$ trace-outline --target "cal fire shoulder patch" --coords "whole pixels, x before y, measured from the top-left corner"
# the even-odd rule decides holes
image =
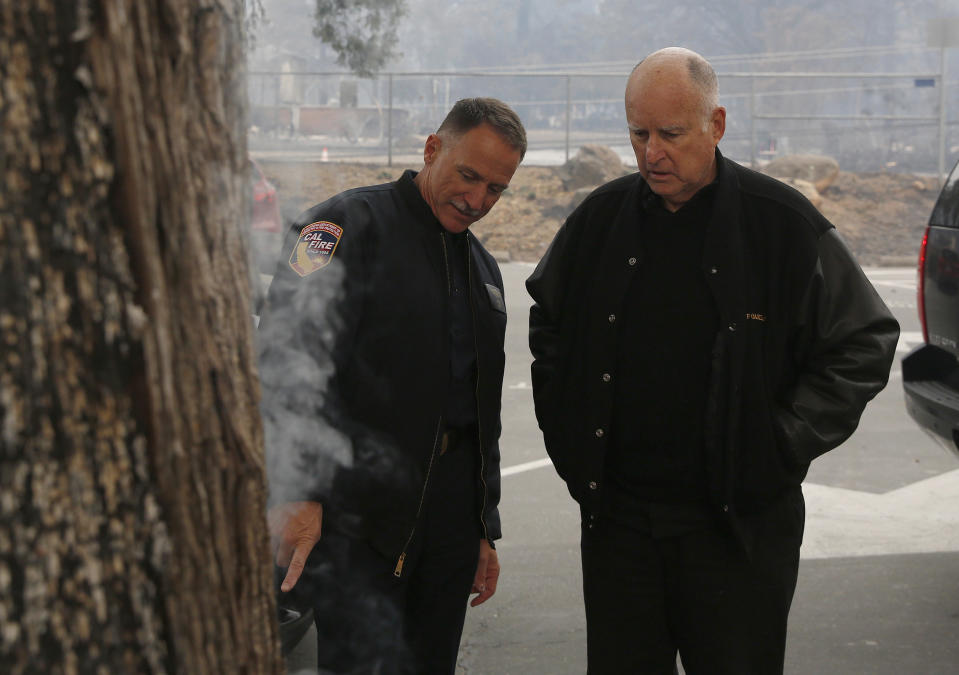
[[[302,230],[289,260],[290,267],[303,278],[329,264],[333,257],[343,232],[343,228],[331,222],[325,221],[319,221],[306,226]]]

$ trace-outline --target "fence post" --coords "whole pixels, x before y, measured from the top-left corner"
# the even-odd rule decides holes
[[[388,157],[388,167],[392,168],[392,129],[393,107],[393,75],[391,72],[388,77],[388,84],[387,135]]]
[[[571,118],[571,75],[567,74],[566,77],[566,118],[565,141],[565,161],[568,162],[570,157],[570,140]]]
[[[756,110],[756,96],[755,87],[756,79],[754,75],[750,78],[750,165],[752,169],[757,170],[756,143],[755,118]]]
[[[939,100],[939,142],[938,165],[938,184],[941,188],[945,179],[946,112],[946,49],[944,45],[940,50]]]

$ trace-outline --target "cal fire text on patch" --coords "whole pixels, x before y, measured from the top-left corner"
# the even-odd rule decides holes
[[[302,278],[326,266],[331,261],[343,232],[342,228],[332,222],[324,221],[319,221],[306,226],[302,229],[289,261],[290,265]]]

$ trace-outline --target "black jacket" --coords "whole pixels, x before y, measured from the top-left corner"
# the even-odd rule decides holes
[[[705,428],[709,499],[718,514],[734,528],[748,549],[751,545],[750,518],[787,494],[796,494],[812,459],[842,443],[855,429],[866,403],[885,386],[898,337],[899,327],[831,225],[805,198],[787,185],[724,159],[717,149],[718,184],[708,225],[701,269],[720,314],[722,328],[714,338]],[[571,214],[526,284],[535,302],[530,312],[530,346],[534,358],[532,373],[536,413],[550,457],[572,495],[589,515],[599,513],[616,365],[617,317],[626,310],[622,302],[633,272],[644,262],[638,232],[642,200],[656,198],[638,172],[598,188]]]
[[[416,173],[408,171],[397,182],[349,190],[305,212],[293,227],[284,245],[290,261],[280,261],[258,332],[264,419],[272,503],[309,499],[324,503],[324,525],[367,537],[384,555],[399,556],[411,538],[444,425],[442,417],[450,382],[448,313],[449,272],[444,232],[412,180]],[[494,258],[468,233],[470,289],[477,359],[477,400],[481,462],[478,493],[483,532],[490,541],[501,537],[498,510],[500,412],[506,318],[502,279]],[[308,239],[319,237],[320,255],[308,256]],[[324,221],[319,234],[306,235]]]

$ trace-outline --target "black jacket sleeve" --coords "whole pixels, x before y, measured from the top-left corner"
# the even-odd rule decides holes
[[[818,261],[810,279],[797,321],[796,357],[798,373],[797,380],[778,404],[777,418],[780,441],[797,462],[804,464],[842,443],[852,434],[866,405],[886,384],[899,335],[899,326],[835,230],[830,228],[818,239]]]
[[[561,228],[525,285],[533,301],[530,311],[529,324],[529,345],[532,355],[531,376],[536,416],[541,429],[545,431],[548,392],[555,383],[561,359],[561,310],[570,276],[567,261],[572,229],[571,218]]]
[[[272,281],[257,333],[261,399],[271,503],[305,500],[327,502],[338,473],[353,463],[353,442],[342,403],[340,366],[346,348],[356,331],[362,311],[362,285],[347,278],[362,277],[362,230],[354,213],[347,223],[342,209],[321,205],[301,215],[288,234],[283,248],[288,259],[297,245],[300,230],[314,222],[327,220],[343,224],[344,230],[336,250],[326,266],[301,277],[285,259],[281,260]]]

